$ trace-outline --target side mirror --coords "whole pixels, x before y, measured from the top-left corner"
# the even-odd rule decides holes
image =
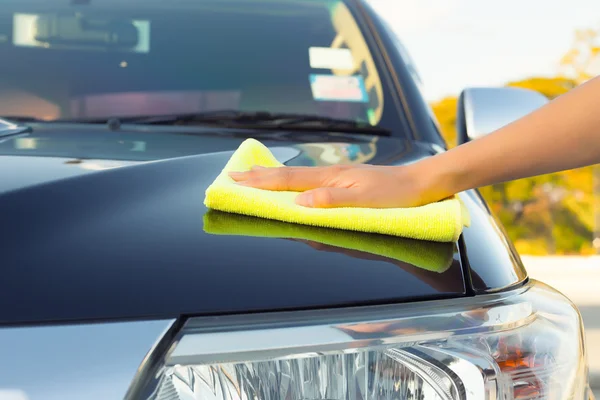
[[[484,136],[534,111],[549,102],[548,98],[534,90],[510,87],[502,88],[466,88],[461,94],[458,101],[457,120],[458,145]]]

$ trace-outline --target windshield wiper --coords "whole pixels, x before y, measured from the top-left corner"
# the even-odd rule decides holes
[[[108,124],[111,128],[116,129],[122,124],[165,125],[213,125],[221,127],[247,129],[318,131],[327,131],[353,133],[363,133],[384,136],[391,136],[391,131],[381,127],[371,125],[365,122],[307,114],[256,112],[249,112],[233,110],[218,110],[205,112],[158,115],[147,115],[109,118],[83,118],[44,120],[29,116],[1,116],[0,118],[16,123],[39,122],[87,123],[92,124]]]
[[[392,135],[390,130],[363,122],[313,115],[286,113],[254,112],[248,112],[232,110],[221,110],[216,111],[193,113],[109,118],[101,119],[80,120],[80,122],[97,123],[112,123],[117,122],[121,124],[176,125],[213,125],[231,128],[271,129],[276,130],[287,129],[291,130],[330,131],[354,133],[364,133],[387,136]]]

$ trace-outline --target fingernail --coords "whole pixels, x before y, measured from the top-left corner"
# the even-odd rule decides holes
[[[244,173],[242,172],[238,172],[233,171],[228,173],[228,175],[231,177],[239,177],[244,175]]]
[[[314,197],[312,194],[308,194],[304,193],[306,194],[301,194],[297,196],[296,201],[297,204],[307,207],[313,207],[314,205]]]

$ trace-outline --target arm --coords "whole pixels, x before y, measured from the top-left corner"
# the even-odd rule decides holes
[[[600,78],[595,78],[561,96],[528,115],[486,136],[419,163],[418,169],[430,171],[447,171],[434,176],[433,184],[444,188],[446,196],[465,190],[516,179],[556,172],[600,163]]]

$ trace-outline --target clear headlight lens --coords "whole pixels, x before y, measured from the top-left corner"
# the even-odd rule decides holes
[[[209,400],[394,399],[444,400],[471,399],[579,399],[586,395],[587,373],[581,319],[573,305],[561,295],[546,286],[534,282],[527,287],[508,293],[475,298],[352,309],[193,319],[186,324],[177,339],[138,387],[131,388],[130,395],[151,400]]]

